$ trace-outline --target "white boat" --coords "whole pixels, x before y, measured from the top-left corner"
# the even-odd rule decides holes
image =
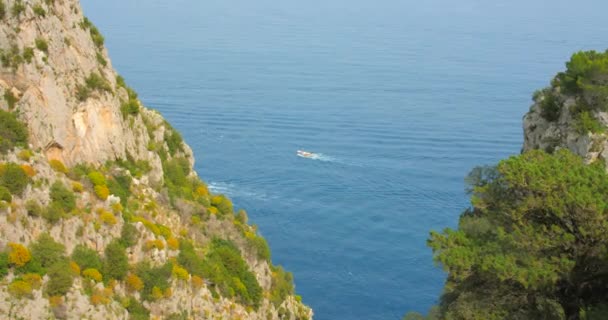
[[[314,153],[301,150],[297,150],[297,155],[301,157],[310,158],[314,158],[318,155]]]

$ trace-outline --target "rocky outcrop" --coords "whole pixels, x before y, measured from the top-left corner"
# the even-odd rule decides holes
[[[580,129],[579,125],[572,111],[576,106],[577,102],[575,97],[562,94],[559,88],[550,88],[538,92],[535,96],[534,102],[529,111],[523,118],[524,140],[522,152],[537,149],[552,152],[561,148],[565,148],[584,158],[587,163],[598,161],[603,161],[608,169],[608,140],[606,134],[602,132],[594,133]],[[543,103],[549,93],[559,104],[559,113],[556,119],[547,120],[543,113]],[[608,112],[592,112],[593,119],[597,120],[601,127],[608,128]]]

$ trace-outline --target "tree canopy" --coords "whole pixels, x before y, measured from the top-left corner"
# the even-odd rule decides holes
[[[432,248],[435,260],[448,272],[448,278],[440,304],[440,312],[432,318],[454,319],[595,319],[606,310],[608,293],[608,179],[604,166],[586,165],[581,158],[565,150],[560,150],[552,155],[539,151],[533,151],[501,161],[497,166],[474,169],[469,178],[472,207],[461,215],[458,230],[446,229],[441,232],[432,232],[428,244]]]

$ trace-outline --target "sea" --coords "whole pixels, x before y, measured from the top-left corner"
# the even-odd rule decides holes
[[[214,192],[228,195],[238,208],[244,208],[272,248],[272,260],[294,273],[297,294],[314,309],[316,320],[399,319],[408,311],[425,312],[438,301],[447,275],[435,264],[426,243],[430,231],[456,227],[460,213],[470,205],[465,189],[464,178],[475,165],[491,165],[520,152],[522,144],[522,117],[529,109],[533,92],[548,85],[552,77],[564,67],[571,54],[579,50],[605,50],[608,45],[607,1],[603,0],[521,0],[499,1],[475,0],[253,0],[82,0],[84,12],[104,34],[114,67],[139,94],[144,104],[161,112],[182,134],[195,153],[197,172]],[[296,156],[296,150],[315,152],[314,160]]]

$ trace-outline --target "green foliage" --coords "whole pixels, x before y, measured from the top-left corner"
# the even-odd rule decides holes
[[[12,202],[12,197],[11,193],[9,189],[3,186],[0,186],[0,201]]]
[[[107,184],[105,176],[101,173],[97,171],[90,171],[87,176],[91,182],[94,186],[103,186]]]
[[[278,308],[285,300],[288,296],[294,294],[293,280],[293,276],[290,272],[286,272],[280,265],[276,267],[271,267],[272,275],[272,283],[270,291],[270,295],[269,300]]]
[[[235,296],[244,304],[255,308],[259,307],[262,297],[262,290],[253,273],[248,270],[248,266],[241,256],[240,252],[236,246],[230,241],[218,239],[213,239],[203,267],[203,277],[211,281],[217,285],[224,296],[231,297]]]
[[[77,90],[76,94],[77,98],[81,101],[87,100],[90,96],[92,92],[97,92],[101,93],[105,92],[112,93],[112,89],[110,83],[104,78],[100,75],[94,72],[92,72],[85,80],[84,85],[77,86]]]
[[[61,161],[56,159],[51,159],[49,162],[49,164],[53,170],[60,173],[67,174],[69,171]]]
[[[35,41],[35,45],[37,49],[46,53],[48,53],[48,42],[43,38],[36,38]]]
[[[219,212],[220,216],[224,216],[233,215],[234,213],[232,202],[224,195],[217,195],[211,198],[211,205],[217,208]]]
[[[46,16],[46,12],[43,7],[39,4],[37,4],[33,6],[33,10],[36,15],[41,17],[45,17]]]
[[[104,38],[99,31],[92,23],[86,16],[80,24],[81,28],[85,29],[89,29],[89,32],[94,43],[97,47],[98,49],[102,49],[104,44],[105,39]]]
[[[19,18],[22,13],[24,12],[26,8],[22,1],[23,0],[16,0],[11,9],[12,16],[16,18]]]
[[[34,57],[34,49],[31,47],[25,47],[23,53],[23,58],[27,63],[31,63]]]
[[[31,199],[26,202],[25,207],[29,216],[35,217],[39,217],[43,215],[43,209],[40,205],[36,200]]]
[[[558,121],[560,114],[562,105],[557,96],[553,93],[551,89],[544,89],[541,96],[542,97],[538,97],[543,100],[540,101],[541,115],[544,118],[548,121]]]
[[[73,281],[73,277],[71,269],[67,260],[63,260],[56,263],[50,267],[48,272],[49,280],[46,286],[46,293],[50,296],[63,296],[68,292],[72,285]]]
[[[118,175],[113,177],[107,181],[107,185],[109,189],[111,194],[120,197],[122,206],[126,206],[128,200],[131,195],[130,187],[132,180],[130,176],[126,175]]]
[[[97,52],[96,54],[96,58],[98,62],[102,67],[106,67],[107,66],[107,62],[106,60],[100,52]]]
[[[0,20],[3,20],[5,18],[6,14],[6,6],[3,0],[0,0]]]
[[[127,159],[118,159],[115,163],[120,167],[129,170],[130,174],[134,177],[139,178],[151,171],[151,166],[149,162],[145,160],[135,160],[127,153]]]
[[[603,166],[585,165],[582,159],[564,150],[559,150],[553,156],[536,150],[500,162],[494,170],[477,171],[470,180],[473,208],[462,214],[457,230],[447,229],[442,232],[432,232],[428,245],[433,249],[435,259],[449,274],[441,305],[442,319],[574,319],[581,311],[605,301],[608,296],[608,278],[604,275],[608,267],[608,232],[608,198],[608,177]]]
[[[254,234],[255,235],[249,236],[247,237],[248,243],[255,253],[256,252],[259,259],[264,260],[270,262],[271,254],[271,252],[268,244],[266,240],[262,237]]]
[[[70,212],[76,208],[75,196],[72,190],[66,188],[62,182],[57,181],[51,186],[50,193],[50,197],[52,202],[57,204],[66,212]]]
[[[9,265],[9,260],[8,253],[6,252],[0,252],[0,280],[7,276],[8,275]]]
[[[162,266],[156,267],[152,267],[148,262],[144,262],[137,265],[135,272],[138,277],[143,281],[144,287],[141,292],[142,298],[146,300],[154,300],[153,294],[153,290],[155,287],[160,289],[164,292],[168,288],[171,286],[169,281],[171,277],[173,265],[171,263],[167,263]]]
[[[139,236],[139,232],[135,226],[133,224],[129,223],[124,223],[121,232],[121,236],[120,241],[121,245],[125,247],[126,248],[130,247],[136,244],[138,240]]]
[[[604,126],[588,111],[583,111],[576,115],[574,125],[575,129],[581,134],[587,134],[588,132],[595,133],[600,133],[604,131]]]
[[[66,214],[61,204],[56,202],[51,202],[51,203],[42,213],[42,217],[49,222],[49,223],[54,224],[63,218]]]
[[[112,279],[121,280],[127,275],[128,271],[128,259],[125,248],[121,245],[119,241],[115,240],[108,245],[105,250],[105,255],[103,263],[103,271],[104,276],[108,279]]]
[[[602,110],[604,111],[608,109],[608,52],[601,53],[594,51],[583,51],[575,53],[571,58],[570,61],[566,63],[567,71],[558,74],[557,78],[561,87],[563,92],[570,94],[575,95],[581,99],[589,106],[590,110]]]
[[[128,101],[121,104],[121,112],[123,116],[123,118],[127,118],[129,115],[134,116],[138,115],[139,113],[140,108],[138,100],[134,99],[129,99]]]
[[[18,164],[12,163],[6,163],[4,164],[0,164],[0,185],[6,188],[14,195],[21,195],[27,186],[30,182],[30,178],[25,172]]]
[[[150,314],[149,310],[146,309],[144,305],[139,302],[138,300],[133,297],[129,297],[126,308],[129,313],[129,320],[146,320],[150,319]]]
[[[166,123],[165,126],[169,128],[165,132],[165,134],[164,139],[169,149],[169,154],[174,155],[179,151],[184,152],[183,145],[183,140],[180,134]]]
[[[65,260],[65,248],[61,243],[57,243],[49,234],[45,233],[40,235],[36,242],[32,243],[30,246],[30,250],[33,256],[39,261],[42,268],[47,269],[56,264]]]
[[[4,97],[4,98],[7,103],[9,110],[13,110],[15,108],[16,104],[18,101],[17,96],[16,98],[11,90],[5,90]]]
[[[16,146],[23,147],[27,146],[28,136],[28,131],[26,126],[16,118],[16,116],[12,113],[0,110],[0,154],[5,154]]]
[[[81,269],[81,270],[90,269],[102,270],[103,264],[102,266],[102,261],[98,253],[94,250],[87,247],[83,245],[77,245],[74,249],[72,253],[71,258]]]

